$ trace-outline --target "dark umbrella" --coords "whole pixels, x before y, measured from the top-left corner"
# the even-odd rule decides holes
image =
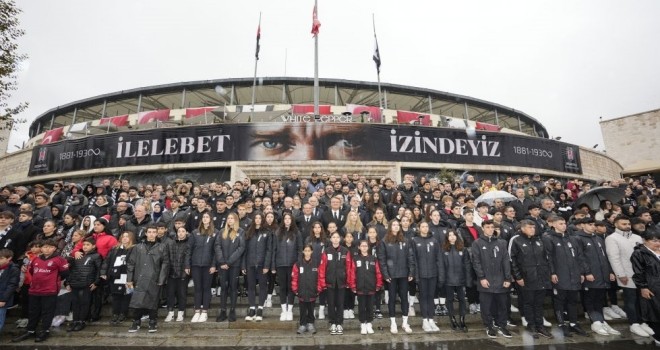
[[[599,187],[592,189],[585,193],[576,200],[573,206],[575,208],[582,204],[587,204],[590,209],[594,210],[599,208],[601,201],[606,200],[610,200],[613,204],[619,202],[625,195],[625,190],[620,188],[606,187]]]

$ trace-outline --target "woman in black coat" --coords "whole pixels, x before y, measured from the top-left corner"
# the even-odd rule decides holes
[[[653,337],[655,341],[656,345],[660,345],[660,230],[656,229],[651,229],[646,232],[644,236],[644,244],[636,247],[631,257],[634,274],[632,278],[641,295],[640,302],[641,314],[642,318],[650,327],[655,333]]]

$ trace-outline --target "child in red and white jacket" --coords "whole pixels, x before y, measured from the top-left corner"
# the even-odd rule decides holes
[[[327,263],[325,254],[312,257],[313,249],[312,243],[308,243],[303,247],[303,251],[298,260],[293,266],[292,275],[292,290],[298,297],[300,305],[300,324],[297,333],[301,334],[309,332],[315,335],[316,331],[314,324],[314,312],[315,302],[319,295],[325,288],[325,271]]]
[[[26,332],[12,339],[12,342],[20,342],[36,335],[35,342],[42,342],[49,338],[49,331],[55,312],[61,280],[67,278],[69,267],[67,260],[56,254],[57,244],[54,240],[47,240],[42,242],[41,249],[42,254],[28,264],[27,270],[32,276],[32,281],[28,292],[29,296],[29,312],[28,323]],[[40,332],[36,333],[39,321],[41,321]]]
[[[361,334],[374,334],[372,325],[373,317],[374,295],[383,288],[383,281],[378,260],[375,256],[370,254],[369,242],[362,240],[359,245],[359,251],[358,255],[354,257],[353,267],[349,277],[349,284],[353,293],[357,294],[358,299],[359,319],[361,323]]]

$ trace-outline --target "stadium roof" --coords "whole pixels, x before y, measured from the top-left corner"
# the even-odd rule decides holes
[[[251,105],[253,78],[231,78],[224,79],[183,82],[130,89],[83,99],[50,109],[37,117],[31,124],[29,134],[33,137],[47,130],[76,123],[95,120],[106,117],[159,109],[171,109],[228,105]],[[548,137],[547,131],[543,125],[534,118],[520,111],[499,104],[461,95],[424,88],[392,84],[382,83],[384,108],[434,114],[455,118],[464,119],[467,110],[468,119],[486,123],[497,124],[502,127],[517,130],[533,136]],[[255,96],[255,104],[313,104],[313,78],[276,77],[259,78]],[[339,79],[320,79],[320,103],[334,105],[353,104],[379,106],[378,85],[373,82],[358,81]]]

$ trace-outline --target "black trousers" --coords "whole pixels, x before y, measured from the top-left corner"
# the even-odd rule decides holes
[[[212,283],[213,275],[209,273],[210,266],[191,266],[191,273],[194,284],[194,308],[197,310],[208,310],[210,305]]]
[[[312,301],[306,302],[300,301],[299,305],[300,307],[300,319],[299,324],[302,325],[310,324],[314,324],[315,320],[314,314],[315,302],[316,301]]]
[[[91,292],[91,306],[90,315],[92,320],[98,320],[100,317],[102,307],[104,299],[107,297],[106,293],[106,289],[107,285],[103,279],[100,279],[100,284],[95,290]]]
[[[358,305],[359,321],[362,323],[371,323],[373,320],[373,315],[374,295],[366,295],[358,294]]]
[[[158,309],[148,309],[140,308],[138,309],[134,309],[134,321],[140,321],[142,317],[142,316],[147,315],[149,316],[150,323],[152,321],[156,321],[157,319],[158,313]]]
[[[459,302],[459,316],[465,316],[466,314],[465,286],[451,286],[445,285],[446,294],[448,299],[447,300],[446,305],[450,316],[455,316],[453,298],[454,294],[456,294],[458,298]]]
[[[419,278],[418,282],[419,300],[420,309],[422,318],[427,319],[432,319],[434,315],[434,301],[433,301],[437,283],[437,278],[433,277],[431,278]]]
[[[90,291],[89,287],[85,287],[81,288],[72,288],[71,295],[72,293],[72,301],[73,321],[86,321],[89,315],[90,308],[91,304],[92,295],[92,291]]]
[[[524,299],[523,310],[523,314],[527,321],[529,329],[535,329],[539,328],[543,326],[543,307],[544,299],[546,295],[546,290],[531,290],[527,288],[523,287],[521,290]],[[482,309],[483,312],[483,306]]]
[[[479,293],[476,287],[472,286],[474,287],[466,287],[466,294],[468,303],[472,304],[474,303],[478,303],[480,300]]]
[[[345,288],[344,305],[344,309],[347,310],[353,310],[355,307],[355,295],[349,288]]]
[[[507,305],[507,293],[490,293],[480,292],[479,295],[480,300],[482,321],[485,327],[491,327],[493,324],[499,327],[506,327],[508,314],[506,309]]]
[[[343,325],[344,320],[343,316],[345,293],[345,288],[339,287],[330,287],[325,290],[328,307],[327,312],[328,318],[328,322],[331,324]]]
[[[588,314],[592,322],[602,322],[606,320],[604,320],[603,311],[604,303],[606,300],[607,289],[595,288],[590,288],[583,290],[582,297],[585,310]]]
[[[268,276],[271,275],[269,271],[263,274],[263,268],[259,266],[253,266],[247,268],[247,289],[249,305],[252,307],[263,306],[267,296],[268,292]],[[259,303],[256,302],[257,283],[259,287]]]
[[[393,278],[389,284],[389,291],[388,310],[390,318],[395,317],[395,313],[397,296],[401,299],[401,304],[402,316],[408,316],[409,307],[408,298],[408,280],[406,276],[402,278]]]
[[[175,278],[169,277],[167,285],[167,299],[168,311],[173,311],[176,303],[178,303],[178,311],[185,311],[186,305],[187,288],[188,282],[188,277],[180,278]]]
[[[277,267],[277,276],[280,292],[280,305],[288,304],[293,305],[295,295],[294,294],[291,287],[291,280],[292,266],[287,266],[285,267]]]
[[[233,266],[226,270],[220,269],[219,272],[222,291],[221,292],[221,309],[227,309],[227,299],[230,298],[230,308],[235,309],[237,301],[238,293],[238,280],[240,273],[240,266]]]
[[[29,311],[27,331],[33,332],[37,331],[37,326],[40,322],[40,331],[48,331],[51,326],[54,317],[57,299],[57,295],[41,296],[29,295]]]
[[[122,315],[126,318],[128,315],[129,306],[132,294],[112,294],[112,311],[113,315]]]
[[[555,313],[558,322],[564,321],[568,321],[571,323],[577,323],[577,307],[579,300],[578,298],[579,292],[578,290],[569,290],[553,289],[553,306]],[[567,313],[569,319],[565,320],[563,318],[563,313]]]

